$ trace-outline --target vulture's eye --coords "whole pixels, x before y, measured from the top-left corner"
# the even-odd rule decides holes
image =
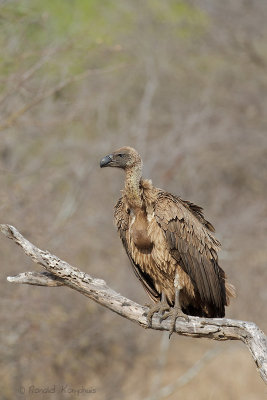
[[[123,154],[119,153],[118,155],[119,157],[123,157]]]

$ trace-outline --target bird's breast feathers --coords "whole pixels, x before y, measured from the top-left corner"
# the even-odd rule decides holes
[[[130,227],[129,231],[135,245],[140,251],[151,252],[153,245],[153,243],[148,232],[149,221],[146,214],[143,210],[140,210],[135,213],[136,214],[132,213],[130,215]]]
[[[171,263],[175,263],[169,251],[164,233],[156,221],[152,213],[146,214],[143,210],[142,212],[130,213],[129,228],[127,235],[127,238],[129,243],[132,256],[134,260],[139,262],[142,269],[146,268],[148,262],[154,265],[158,269],[168,271]],[[145,254],[145,258],[141,256]]]

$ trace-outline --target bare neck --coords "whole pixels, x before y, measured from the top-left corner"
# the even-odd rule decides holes
[[[133,167],[129,169],[126,170],[125,186],[125,190],[124,192],[130,205],[133,209],[142,208],[142,200],[140,186],[140,182],[142,174],[142,164],[138,164]]]

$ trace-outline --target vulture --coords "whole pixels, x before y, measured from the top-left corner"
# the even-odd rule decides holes
[[[230,298],[235,296],[235,287],[227,282],[225,273],[218,263],[217,253],[220,247],[220,242],[213,236],[214,226],[204,218],[202,208],[189,201],[183,200],[179,197],[153,186],[151,180],[142,179],[142,159],[136,150],[130,147],[123,147],[105,156],[100,163],[100,167],[115,167],[125,170],[125,183],[122,195],[115,206],[114,220],[124,247],[137,277],[150,297],[154,302],[146,316],[151,327],[153,315],[157,312],[161,314],[161,320],[171,316],[171,323],[170,336],[174,330],[176,319],[180,316],[188,321],[188,315],[211,318],[218,317],[223,317]]]

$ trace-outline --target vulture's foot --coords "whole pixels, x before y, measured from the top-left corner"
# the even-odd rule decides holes
[[[150,309],[148,313],[147,312],[148,327],[151,328],[152,326],[152,320],[153,316],[155,313],[159,313],[160,315],[160,319],[162,319],[166,311],[170,311],[170,307],[166,301],[162,301],[156,304],[151,304],[147,306],[150,308]]]
[[[184,314],[179,305],[175,305],[174,307],[163,315],[162,314],[161,320],[164,320],[170,317],[171,317],[171,326],[169,332],[169,339],[170,339],[172,334],[175,330],[175,327],[177,318],[181,318],[185,319],[186,322],[189,322],[189,317],[185,314]]]

